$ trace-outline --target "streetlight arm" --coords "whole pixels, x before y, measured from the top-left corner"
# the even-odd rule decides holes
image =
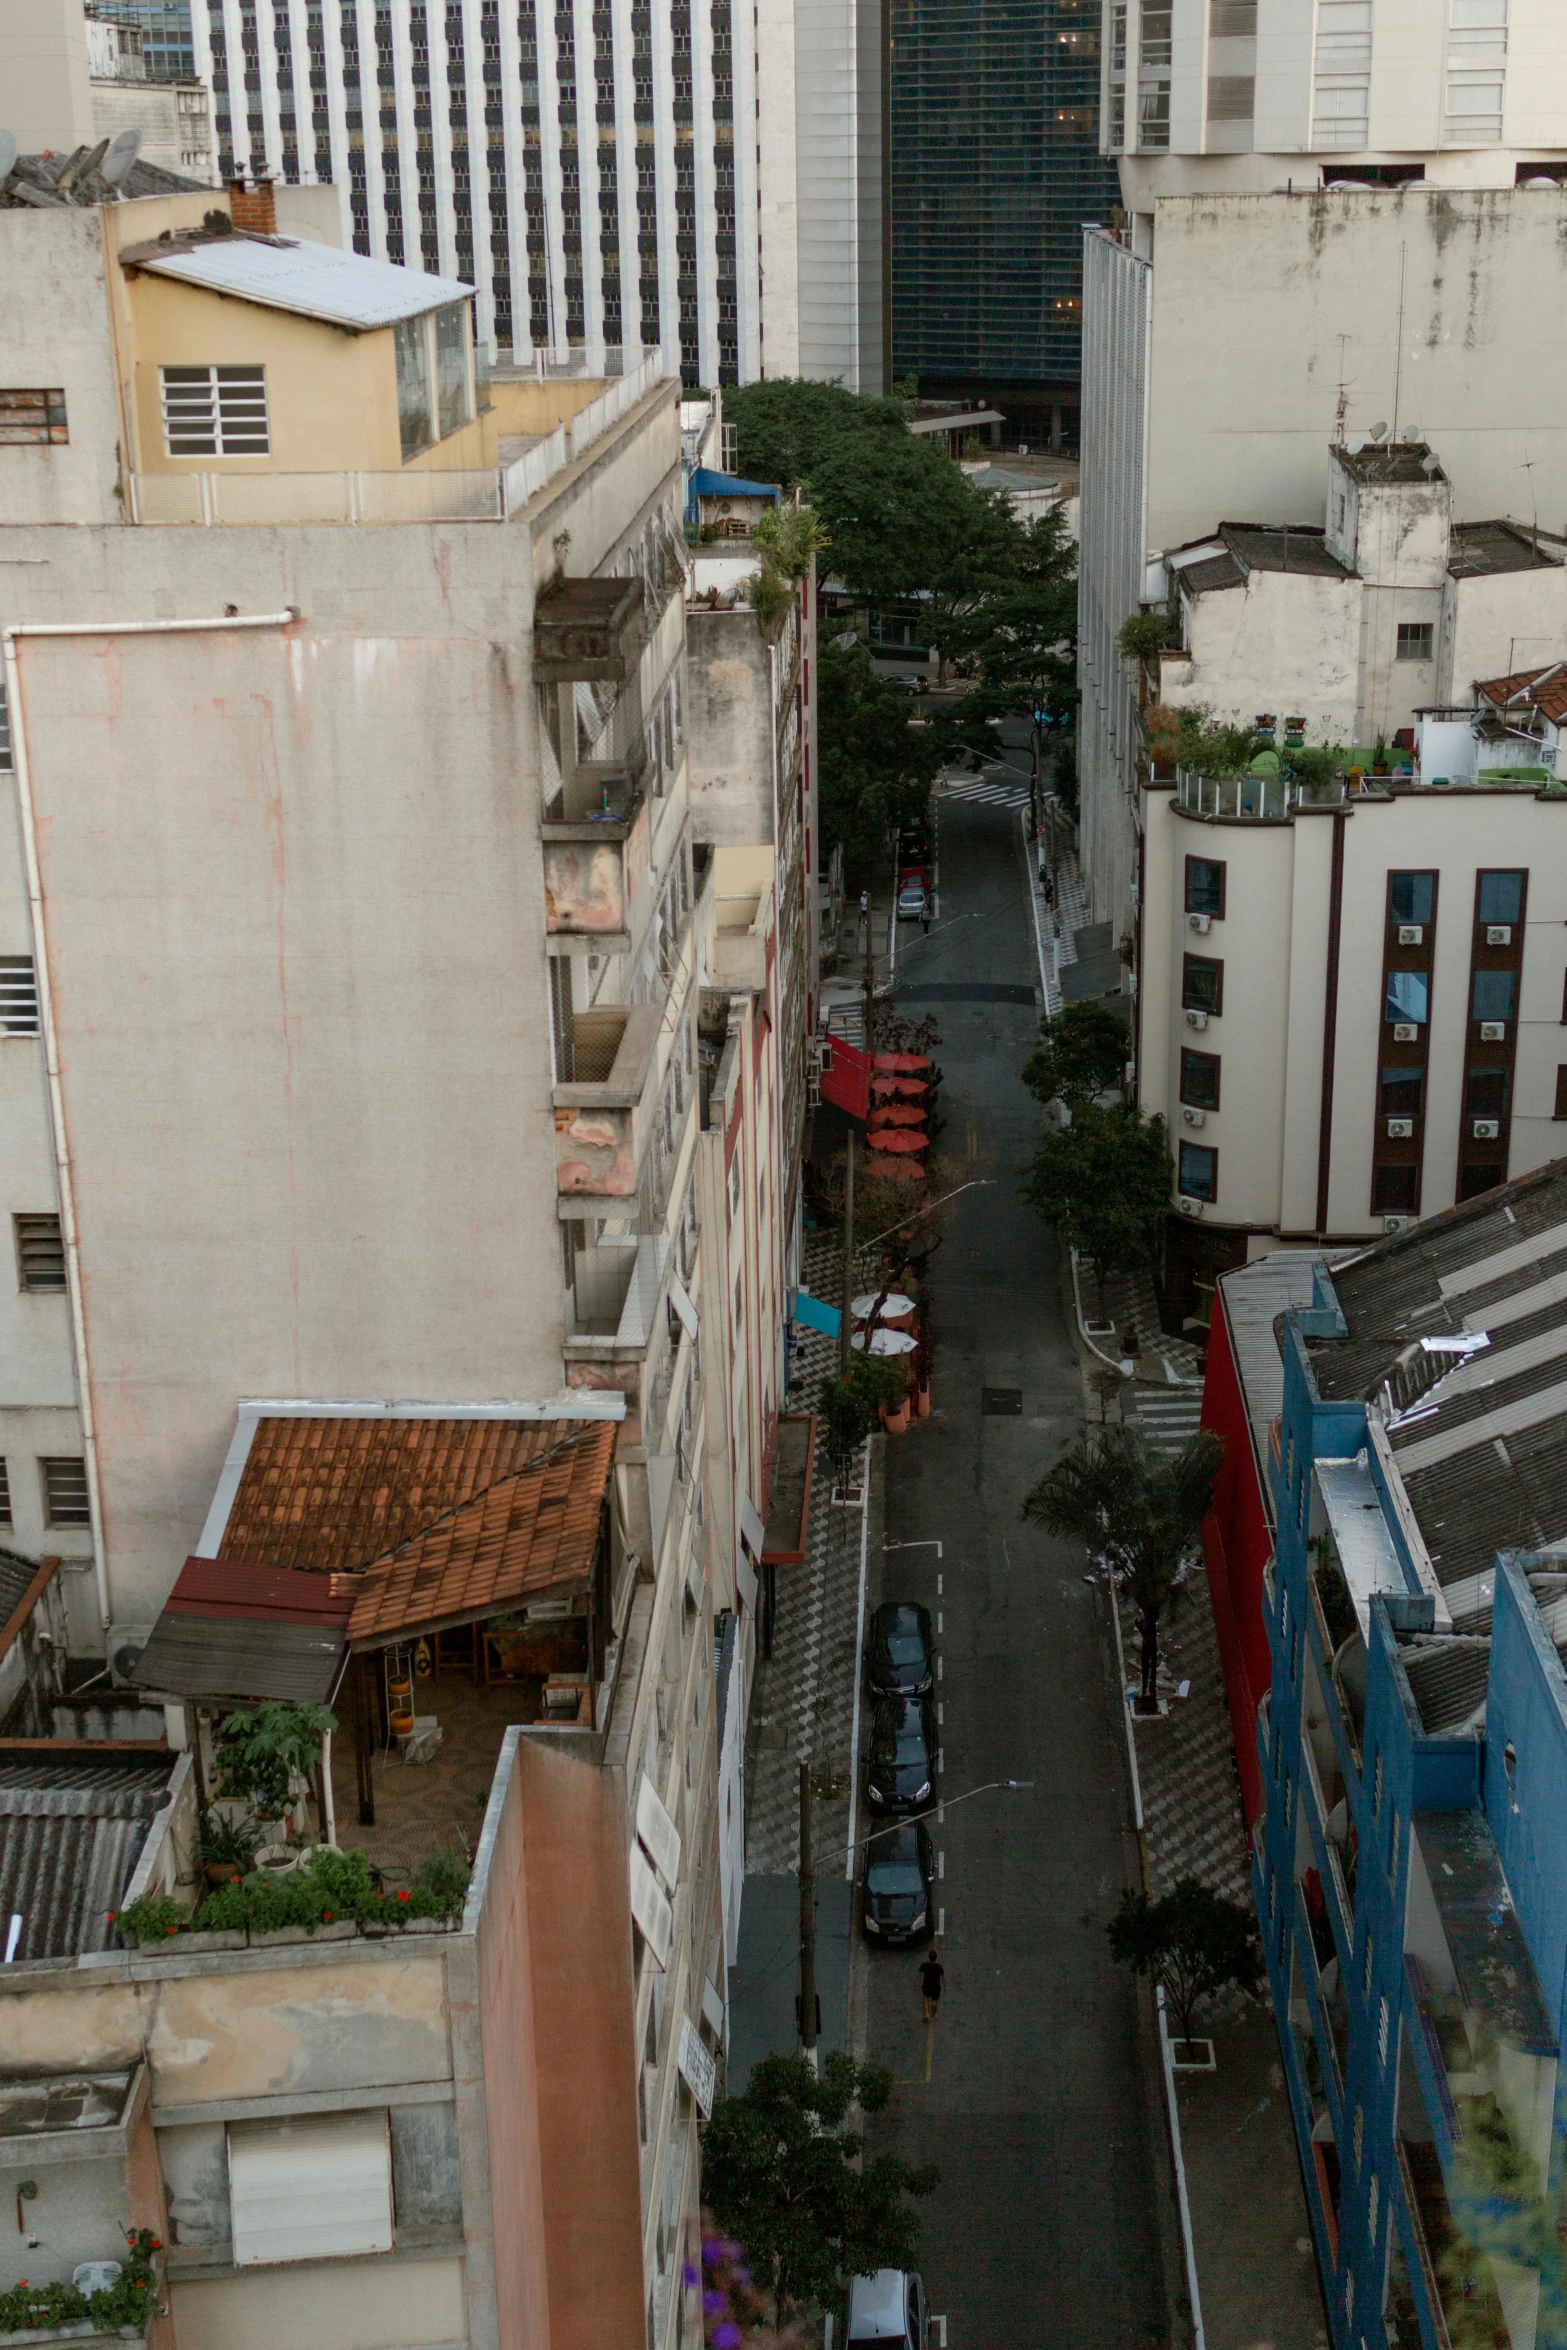
[[[880,1837],[893,1833],[899,1828],[935,1815],[937,1811],[946,1809],[985,1793],[998,1790],[1007,1791],[1031,1790],[1035,1782],[1009,1778],[1001,1781],[986,1783],[955,1797],[947,1798],[923,1811],[891,1820],[857,1841],[853,1849],[857,1850]]]
[[[869,1249],[895,1232],[970,1188],[993,1186],[997,1179],[972,1179],[934,1201],[924,1203],[907,1217],[860,1245],[861,1249]]]

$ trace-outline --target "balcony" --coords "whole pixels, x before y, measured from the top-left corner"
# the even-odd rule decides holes
[[[541,826],[546,903],[546,927],[551,937],[585,939],[604,955],[630,952],[632,911],[650,862],[652,829],[647,798],[632,768],[591,762],[575,768]]]
[[[558,1194],[563,1214],[572,1212],[565,1203],[586,1198],[623,1203],[636,1197],[641,1164],[658,1109],[657,1053],[662,1011],[655,1005],[597,1006],[573,1019],[578,1077],[554,1088]],[[602,1076],[584,1076],[584,1069],[604,1071]]]
[[[656,1328],[659,1307],[664,1294],[672,1246],[667,1235],[610,1235],[576,1253],[571,1297],[572,1321],[567,1342],[567,1356],[603,1359],[606,1355],[642,1359]]]
[[[1347,804],[1347,784],[1341,775],[1321,784],[1300,780],[1287,780],[1277,774],[1207,777],[1182,767],[1177,774],[1175,805],[1188,815],[1212,819],[1266,822],[1291,821],[1300,810],[1341,808]]]
[[[450,470],[415,468],[400,471],[226,472],[135,473],[128,477],[130,521],[143,526],[276,526],[330,524],[407,524],[505,519],[504,475],[495,468]]]
[[[636,675],[645,647],[661,614],[653,609],[656,601],[637,574],[627,577],[560,578],[540,591],[536,601],[533,628],[533,667],[539,683],[609,682],[623,684]]]

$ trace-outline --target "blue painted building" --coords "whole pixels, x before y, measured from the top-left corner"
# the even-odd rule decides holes
[[[1278,1530],[1264,1597],[1273,1673],[1257,1732],[1266,1807],[1254,1833],[1254,1887],[1335,2349],[1542,2350],[1567,2343],[1567,2097],[1558,2068],[1567,1993],[1567,1273],[1567,1161],[1352,1255],[1316,1261],[1313,1304],[1281,1316],[1268,1380],[1279,1410],[1261,1441]]]

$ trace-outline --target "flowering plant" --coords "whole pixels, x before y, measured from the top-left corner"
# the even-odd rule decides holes
[[[689,2289],[701,2288],[704,2341],[716,2350],[780,2350],[802,2350],[802,2339],[795,2330],[779,2331],[764,2323],[764,2303],[753,2282],[741,2244],[719,2234],[709,2214],[704,2214],[700,2270],[694,2262],[686,2263],[683,2282]]]

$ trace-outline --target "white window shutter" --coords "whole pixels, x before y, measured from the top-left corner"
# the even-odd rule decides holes
[[[235,2265],[257,2265],[388,2251],[393,2247],[393,2203],[388,2114],[382,2109],[364,2113],[302,2117],[286,2123],[234,2123],[228,2127],[228,2154]]]
[[[655,1960],[661,1969],[667,1967],[672,1939],[673,1911],[652,1866],[639,1845],[634,1843],[630,1851],[630,1899],[633,1918],[644,1936]]]

